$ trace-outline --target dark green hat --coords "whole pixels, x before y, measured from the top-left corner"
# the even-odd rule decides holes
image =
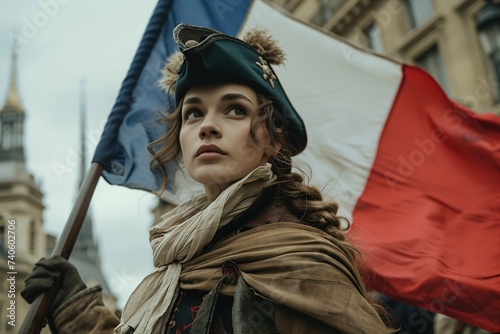
[[[240,83],[251,87],[271,100],[277,109],[277,115],[288,134],[288,138],[293,156],[304,150],[307,142],[307,135],[303,121],[290,102],[270,64],[281,64],[284,59],[284,54],[274,41],[262,31],[255,30],[247,34],[245,41],[205,27],[193,26],[185,24],[179,24],[174,30],[174,40],[182,54],[172,56],[165,68],[161,84],[168,92],[175,88],[175,99],[177,104],[191,87],[209,84],[226,83]]]

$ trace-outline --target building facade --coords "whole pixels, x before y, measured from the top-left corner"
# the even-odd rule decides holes
[[[1,311],[0,328],[0,333],[16,333],[27,313],[29,306],[22,298],[19,293],[24,286],[24,281],[32,270],[34,263],[47,254],[46,235],[43,231],[43,193],[40,186],[26,167],[23,139],[25,112],[21,104],[17,90],[16,53],[13,51],[9,90],[3,107],[0,112],[0,278],[0,307]]]
[[[25,111],[22,106],[17,89],[16,53],[14,50],[12,59],[9,90],[3,107],[0,111],[0,311],[0,333],[17,333],[30,307],[19,294],[24,287],[24,281],[32,271],[34,265],[40,258],[50,256],[55,245],[55,238],[45,233],[43,229],[44,197],[41,187],[26,167],[24,143],[24,127]],[[77,268],[84,282],[89,286],[100,284],[103,288],[103,300],[106,306],[115,312],[117,299],[110,290],[101,269],[98,247],[93,232],[91,215],[87,214],[70,260]],[[86,158],[82,153],[80,185],[84,181]],[[82,106],[82,135],[85,131],[84,126],[84,106]],[[51,333],[46,326],[41,333]],[[82,152],[86,152],[85,147],[82,147]],[[82,146],[86,142],[82,139]]]
[[[488,2],[484,0],[300,0],[275,0],[275,2],[299,18],[321,27],[326,31],[340,36],[356,46],[382,54],[390,58],[422,67],[438,81],[449,97],[479,113],[490,112],[500,115],[500,61],[497,50],[485,49],[477,23],[478,14]],[[500,30],[495,37],[500,41]]]

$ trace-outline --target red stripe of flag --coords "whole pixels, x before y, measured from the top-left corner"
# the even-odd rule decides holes
[[[364,252],[368,285],[389,296],[432,311],[446,314],[490,331],[500,331],[500,118],[490,114],[478,115],[450,101],[432,78],[424,72],[412,66],[403,66],[404,78],[381,136],[375,161],[364,191],[358,201],[353,214],[354,223],[350,235]]]

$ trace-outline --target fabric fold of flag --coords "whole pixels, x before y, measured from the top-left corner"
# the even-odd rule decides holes
[[[500,331],[500,246],[500,118],[491,114],[478,114],[450,100],[434,80],[422,70],[358,49],[341,39],[293,18],[266,0],[243,1],[160,0],[149,24],[111,114],[93,160],[105,167],[104,177],[109,183],[151,191],[157,189],[158,179],[149,169],[150,156],[146,146],[166,130],[154,120],[173,111],[173,103],[156,84],[165,61],[176,49],[172,39],[173,28],[179,23],[207,26],[235,36],[255,27],[267,29],[287,54],[286,66],[275,69],[289,98],[303,119],[308,133],[308,147],[294,160],[298,168],[310,173],[310,183],[319,187],[327,198],[339,202],[342,214],[352,221],[349,238],[364,252],[363,262],[368,286],[395,299],[436,312],[447,314],[462,321],[493,332]],[[183,192],[188,181],[177,165],[173,164],[167,169],[176,176],[169,182],[165,198],[176,203],[189,194]]]
[[[443,313],[463,321],[494,332],[500,329],[500,266],[496,265],[500,256],[500,158],[500,118],[490,114],[478,115],[450,101],[432,78],[418,68],[403,66],[403,81],[382,133],[378,146],[377,155],[365,188],[354,209],[354,222],[351,233],[365,253],[365,264],[370,275],[367,281],[372,288],[398,300],[439,313]]]

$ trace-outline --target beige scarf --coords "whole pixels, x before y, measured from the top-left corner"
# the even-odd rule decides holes
[[[272,172],[270,163],[257,168],[242,179],[227,188],[211,203],[207,207],[207,200],[205,195],[200,195],[189,201],[182,204],[164,216],[164,220],[150,230],[150,237],[153,254],[154,263],[156,270],[145,278],[134,291],[125,306],[120,324],[115,329],[115,333],[124,333],[131,327],[135,329],[135,333],[162,333],[162,320],[166,317],[176,296],[182,265],[197,256],[212,239],[219,228],[224,226],[239,214],[246,210],[257,198],[263,188],[271,184],[276,178]]]

